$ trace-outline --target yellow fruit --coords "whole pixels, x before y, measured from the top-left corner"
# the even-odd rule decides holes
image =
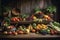
[[[30,30],[28,29],[25,30],[27,31],[25,32],[30,33]]]
[[[47,25],[42,24],[43,27],[47,27]]]
[[[51,17],[47,16],[49,15],[44,15],[44,19],[45,18],[49,20],[52,20]]]
[[[42,27],[39,23],[38,26],[41,30],[42,28]]]
[[[33,28],[32,25],[29,25],[28,28],[30,30],[34,29]]]
[[[44,15],[45,18],[49,17],[47,16],[49,15]]]
[[[43,27],[41,28],[46,29],[48,28],[47,25],[42,24]]]
[[[5,30],[4,34],[8,34],[7,30],[6,32]]]
[[[33,18],[34,20],[38,18],[36,17],[35,15]]]
[[[39,22],[42,22],[44,20],[40,19],[39,18]]]
[[[36,28],[38,30],[42,29],[42,27],[39,23]]]
[[[39,26],[37,26],[36,29],[39,30],[40,30]]]

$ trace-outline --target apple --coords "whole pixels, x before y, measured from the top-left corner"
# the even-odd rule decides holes
[[[22,31],[18,31],[19,34],[23,34],[25,32]]]
[[[30,30],[34,33],[37,31],[34,29]]]
[[[12,32],[14,35],[18,35],[18,33],[14,31]]]
[[[55,29],[54,32],[56,35],[58,33]]]
[[[7,33],[11,35],[12,33],[13,32],[9,32]]]
[[[15,31],[14,35],[18,35],[17,31],[16,33]]]
[[[53,29],[51,29],[50,32],[53,36],[55,34]]]

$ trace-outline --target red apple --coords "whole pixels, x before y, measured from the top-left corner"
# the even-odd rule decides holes
[[[9,32],[9,34],[12,34],[12,32]]]
[[[34,33],[37,31],[34,29],[30,30]]]
[[[55,34],[53,29],[51,29],[50,32],[53,36]]]
[[[25,33],[22,31],[17,32],[20,34],[21,34]]]
[[[54,32],[56,35],[58,33],[55,29]]]
[[[18,33],[14,31],[13,33],[14,35],[18,35]]]

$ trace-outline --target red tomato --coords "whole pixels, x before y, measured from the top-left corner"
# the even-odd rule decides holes
[[[20,34],[21,34],[25,33],[22,31],[17,32]]]
[[[57,34],[57,32],[58,31],[54,30],[55,34]]]
[[[14,35],[18,35],[18,33],[14,31],[13,33]]]
[[[12,34],[12,32],[9,32],[9,34]]]
[[[51,29],[50,32],[53,36],[55,34],[54,31],[54,30]]]
[[[32,29],[31,31],[34,33],[36,30]]]

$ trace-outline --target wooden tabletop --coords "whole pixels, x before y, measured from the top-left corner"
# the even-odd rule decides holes
[[[53,38],[60,37],[60,35],[44,35],[32,33],[28,34],[24,34],[16,35],[0,35],[0,38]]]

